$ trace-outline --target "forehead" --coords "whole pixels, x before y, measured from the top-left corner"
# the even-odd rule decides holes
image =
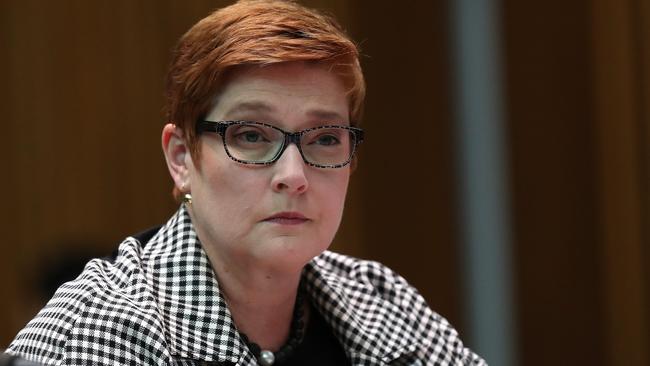
[[[233,71],[215,99],[214,107],[208,113],[207,120],[231,120],[240,119],[274,123],[282,125],[287,124],[293,126],[302,123],[307,124],[321,122],[349,123],[349,104],[348,97],[343,80],[324,65],[297,62],[290,62],[270,65],[262,67],[250,66],[239,68]]]

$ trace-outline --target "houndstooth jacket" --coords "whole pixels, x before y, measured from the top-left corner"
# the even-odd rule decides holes
[[[113,260],[91,260],[77,279],[61,286],[53,297],[34,319],[29,322],[10,345],[6,352],[49,365],[255,365],[256,361],[240,338],[220,291],[215,275],[194,231],[187,210],[183,207],[146,243],[141,243],[133,236],[121,243],[117,257]],[[422,297],[402,278],[381,264],[360,260],[326,251],[306,265],[303,274],[307,296],[332,329],[353,365],[486,365],[482,359],[463,345],[457,333],[447,321],[429,308]]]

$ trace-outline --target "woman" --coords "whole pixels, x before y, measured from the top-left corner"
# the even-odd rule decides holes
[[[481,365],[485,362],[463,345],[454,329],[442,318],[430,310],[420,295],[406,281],[378,263],[358,260],[326,251],[339,226],[355,151],[364,138],[358,126],[365,89],[356,47],[332,19],[289,1],[243,1],[215,12],[195,25],[179,41],[169,73],[167,88],[168,123],[162,133],[162,146],[177,196],[183,203],[176,214],[162,227],[125,239],[115,260],[92,260],[78,279],[62,286],[44,309],[18,335],[7,351],[44,364],[91,364],[194,365],[206,363],[246,365],[417,365]]]

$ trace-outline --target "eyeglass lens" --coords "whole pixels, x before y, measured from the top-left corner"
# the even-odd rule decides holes
[[[225,132],[225,144],[228,151],[234,158],[245,162],[262,163],[272,161],[282,151],[285,137],[283,132],[271,127],[252,123],[250,124],[237,124],[228,126]],[[346,163],[351,157],[355,141],[355,134],[348,129],[335,127],[310,129],[300,135],[300,148],[305,159],[310,163],[322,165],[334,165]]]

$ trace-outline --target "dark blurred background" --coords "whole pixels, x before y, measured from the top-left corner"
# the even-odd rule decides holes
[[[505,1],[437,1],[303,0],[304,4],[334,13],[361,47],[369,91],[363,125],[367,132],[358,168],[353,175],[344,222],[334,245],[335,250],[385,262],[419,288],[431,306],[457,326],[467,343],[494,365],[650,365],[650,17],[650,3],[644,0]],[[72,1],[0,0],[0,95],[2,178],[0,187],[6,204],[0,214],[2,257],[0,264],[0,349],[39,310],[59,282],[80,271],[87,258],[110,254],[123,237],[164,222],[176,208],[160,146],[164,77],[172,45],[192,24],[226,1],[124,0]]]

